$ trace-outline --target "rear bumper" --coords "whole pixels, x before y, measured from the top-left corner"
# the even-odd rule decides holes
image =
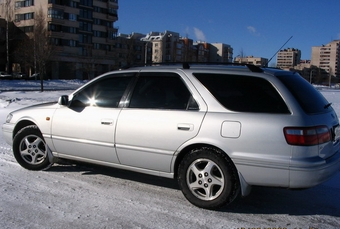
[[[313,158],[307,161],[293,161],[291,168],[290,166],[290,171],[289,188],[307,188],[315,186],[329,179],[334,175],[340,170],[340,152],[338,152],[331,157],[326,159],[323,159],[319,157]]]

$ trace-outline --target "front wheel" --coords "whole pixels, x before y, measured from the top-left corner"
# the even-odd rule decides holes
[[[39,130],[37,126],[32,125],[24,128],[19,131],[15,136],[13,142],[13,150],[14,156],[19,164],[23,167],[29,170],[41,170],[48,169],[52,164],[49,159],[48,154],[48,147],[44,140],[42,135]]]
[[[199,207],[209,209],[215,209],[223,206],[233,201],[238,195],[239,184],[236,169],[231,161],[226,154],[219,150],[214,148],[203,147],[198,149],[193,150],[185,156],[179,166],[178,173],[178,183],[184,195],[189,202]]]

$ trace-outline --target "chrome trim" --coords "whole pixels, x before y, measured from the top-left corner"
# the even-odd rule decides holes
[[[55,140],[61,140],[71,142],[81,143],[86,144],[96,145],[110,147],[115,147],[115,144],[113,143],[101,142],[97,141],[93,141],[85,139],[79,139],[66,137],[58,136],[52,136],[52,141]]]

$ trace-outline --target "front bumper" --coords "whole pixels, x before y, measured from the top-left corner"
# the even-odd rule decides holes
[[[12,146],[13,142],[13,136],[14,124],[8,123],[4,123],[2,127],[3,138],[6,142],[7,143]]]

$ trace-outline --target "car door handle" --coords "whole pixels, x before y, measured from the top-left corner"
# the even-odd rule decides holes
[[[101,122],[102,125],[113,125],[113,120],[109,119],[102,119]]]
[[[182,124],[178,124],[177,127],[178,130],[188,131],[192,131],[194,129],[194,125],[193,124],[189,124],[181,123]]]

